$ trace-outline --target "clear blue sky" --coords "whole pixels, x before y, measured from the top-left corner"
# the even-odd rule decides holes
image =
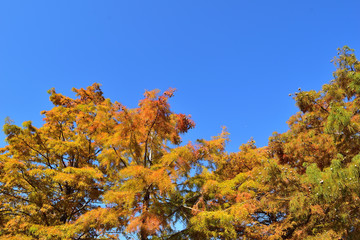
[[[227,150],[236,152],[239,146],[253,136],[258,146],[266,145],[269,136],[275,131],[284,132],[287,128],[286,121],[297,110],[288,94],[297,91],[298,86],[304,90],[317,89],[332,79],[333,65],[329,62],[336,54],[336,49],[346,44],[355,49],[360,57],[360,0],[284,1],[229,0],[223,1],[171,0],[157,1],[118,0],[94,1],[87,0],[37,1],[0,1],[0,117],[1,123],[8,116],[20,125],[23,121],[32,120],[37,127],[42,123],[41,110],[51,109],[47,91],[54,86],[59,92],[72,96],[71,87],[85,87],[95,82],[101,83],[105,96],[134,108],[146,88],[165,90],[170,87],[179,89],[171,102],[174,111],[193,115],[197,127],[188,134],[185,141],[208,137],[219,134],[223,125],[229,127],[231,141]],[[0,133],[0,147],[3,143],[4,135]]]

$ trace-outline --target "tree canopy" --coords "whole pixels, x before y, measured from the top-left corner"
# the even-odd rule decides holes
[[[196,126],[190,115],[172,112],[168,101],[174,94],[174,88],[162,93],[158,90],[146,91],[136,108],[130,109],[118,102],[112,102],[104,97],[98,83],[83,89],[72,89],[77,94],[74,99],[58,93],[53,89],[49,90],[50,100],[54,106],[50,111],[43,111],[44,123],[41,127],[35,127],[29,120],[20,127],[8,120],[4,126],[7,145],[0,149],[0,239],[211,239],[358,239],[360,232],[360,65],[351,48],[343,47],[333,61],[336,66],[333,80],[318,91],[303,91],[299,89],[293,96],[300,111],[288,120],[289,130],[284,133],[274,133],[269,139],[268,146],[257,148],[253,139],[240,146],[239,152],[229,153],[225,150],[229,135],[225,128],[220,134],[209,140],[201,139],[182,145],[181,136]]]

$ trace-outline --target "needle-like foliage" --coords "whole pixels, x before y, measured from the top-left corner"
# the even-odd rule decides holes
[[[54,106],[50,111],[43,111],[44,123],[41,127],[36,127],[30,122],[24,122],[22,128],[8,120],[4,127],[7,145],[0,150],[0,239],[220,239],[360,239],[360,64],[351,48],[343,47],[334,59],[336,67],[333,80],[319,91],[298,91],[293,96],[300,111],[288,120],[289,130],[284,133],[275,133],[270,137],[268,147],[257,148],[254,140],[250,139],[246,144],[241,145],[238,152],[228,154],[225,150],[228,134],[225,127],[220,135],[208,140],[200,139],[193,143],[182,144],[180,136],[195,126],[190,116],[174,112],[170,109],[169,100],[174,94],[174,88],[161,94],[158,90],[144,92],[144,97],[136,108],[130,109],[117,102],[112,102],[104,97],[99,84],[95,84],[85,89],[72,89],[77,94],[75,98],[66,97],[50,89],[50,99]]]

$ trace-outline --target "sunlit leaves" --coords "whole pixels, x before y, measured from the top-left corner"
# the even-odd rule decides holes
[[[55,106],[51,109],[43,112],[44,124],[38,128],[28,121],[17,127],[9,118],[4,126],[8,146],[0,149],[0,239],[120,239],[126,237],[130,239],[346,239],[358,239],[360,232],[360,97],[360,65],[351,49],[344,46],[334,60],[336,67],[333,80],[319,91],[304,91],[300,89],[293,96],[300,111],[288,120],[289,130],[284,133],[274,133],[269,140],[269,146],[257,148],[253,139],[241,145],[238,152],[226,153],[226,143],[230,140],[226,128],[210,140],[202,139],[182,145],[180,136],[196,126],[189,115],[175,113],[170,109],[169,99],[174,96],[175,90],[171,89],[162,93],[158,90],[146,91],[137,108],[129,108],[104,97],[99,84],[94,84],[85,89],[73,89],[77,97],[71,98],[58,93],[53,89],[49,90],[50,100]]]

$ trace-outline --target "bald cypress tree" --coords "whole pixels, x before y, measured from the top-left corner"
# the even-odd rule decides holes
[[[343,47],[333,61],[336,66],[333,80],[318,91],[299,91],[292,95],[300,111],[288,120],[289,130],[284,133],[275,133],[270,137],[268,147],[257,148],[254,140],[250,139],[246,144],[241,145],[238,152],[230,153],[225,152],[228,134],[225,128],[221,134],[209,140],[200,139],[193,143],[181,144],[181,136],[195,126],[189,115],[172,112],[169,102],[175,91],[171,89],[161,94],[158,90],[146,91],[137,108],[131,109],[105,98],[98,83],[84,89],[74,89],[77,98],[67,97],[50,89],[50,99],[54,106],[50,111],[44,111],[44,124],[37,128],[30,122],[25,122],[21,128],[9,121],[4,126],[7,144],[0,152],[0,239],[118,239],[122,236],[131,239],[351,239],[357,239],[360,234],[360,80],[360,64],[351,48]]]

